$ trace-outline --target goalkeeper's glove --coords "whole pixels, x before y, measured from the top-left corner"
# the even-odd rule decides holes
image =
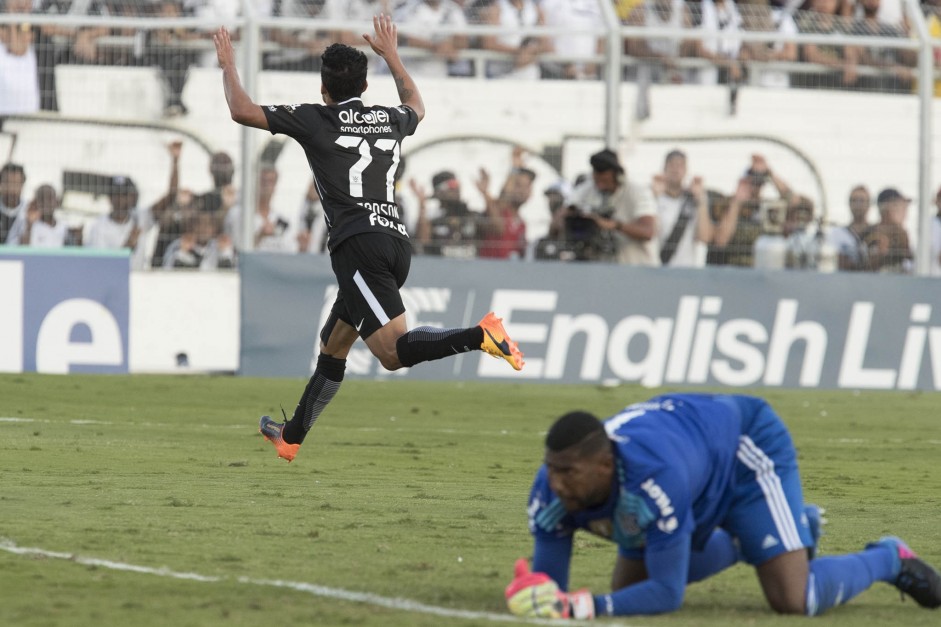
[[[527,558],[520,558],[515,564],[513,581],[506,587],[505,594],[509,610],[515,615],[523,617],[591,619],[595,617],[593,596],[586,588],[570,593],[562,592],[556,583],[545,573],[532,573]]]

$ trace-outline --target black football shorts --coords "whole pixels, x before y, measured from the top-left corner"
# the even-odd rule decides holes
[[[332,308],[330,319],[320,336],[326,344],[325,332],[328,336],[336,319],[340,319],[355,328],[364,340],[391,320],[406,311],[398,289],[405,283],[409,271],[411,259],[411,244],[406,240],[380,233],[362,233],[345,239],[331,254],[332,267],[338,282],[339,292]]]

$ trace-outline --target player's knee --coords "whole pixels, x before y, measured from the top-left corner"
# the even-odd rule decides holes
[[[685,585],[680,583],[648,580],[651,585],[650,595],[657,600],[657,605],[660,607],[659,612],[673,612],[679,610],[683,604],[685,593]]]
[[[378,357],[380,363],[385,370],[391,371],[395,371],[403,367],[399,361],[397,356],[393,354],[394,355],[387,355]]]
[[[374,351],[374,354],[384,369],[388,371],[394,371],[403,367],[393,346],[391,349],[384,348]]]

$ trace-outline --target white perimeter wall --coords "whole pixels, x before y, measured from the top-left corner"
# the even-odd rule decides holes
[[[231,372],[237,370],[239,359],[239,277],[234,273],[192,273],[134,272],[130,282],[129,365],[131,372]],[[177,366],[177,356],[180,352],[187,355],[188,367]]]

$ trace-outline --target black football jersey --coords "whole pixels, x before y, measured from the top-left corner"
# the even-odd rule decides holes
[[[365,106],[360,98],[353,98],[340,103],[331,105],[311,104],[263,106],[271,134],[286,134],[297,141],[304,149],[320,195],[328,230],[328,247],[331,252],[346,238],[364,232],[381,232],[404,239],[409,239],[403,218],[394,198],[394,177],[400,161],[402,140],[416,131],[418,116],[409,106],[401,105],[395,107]]]

